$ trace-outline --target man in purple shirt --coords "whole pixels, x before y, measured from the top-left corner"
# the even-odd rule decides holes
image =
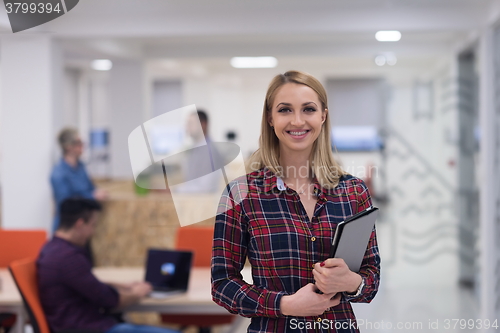
[[[39,290],[41,303],[51,330],[55,333],[66,330],[86,330],[105,333],[133,332],[142,333],[172,333],[177,331],[149,326],[120,323],[108,312],[112,309],[126,307],[137,302],[151,292],[151,285],[145,282],[137,282],[129,284],[116,284],[110,285],[102,283],[92,274],[90,261],[87,256],[84,247],[93,235],[97,221],[98,213],[101,209],[100,203],[92,199],[67,199],[61,203],[60,212],[60,224],[52,240],[45,244],[37,261]]]

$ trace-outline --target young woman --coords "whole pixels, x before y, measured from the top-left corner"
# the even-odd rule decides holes
[[[344,172],[333,157],[330,139],[330,127],[326,93],[321,83],[309,74],[296,71],[290,71],[274,77],[268,89],[263,110],[260,147],[252,156],[249,162],[251,173],[230,182],[221,198],[215,226],[212,266],[212,294],[214,301],[233,313],[253,318],[247,332],[359,332],[350,302],[370,302],[377,293],[380,275],[380,260],[375,230],[372,232],[359,273],[351,272],[342,259],[328,258],[336,225],[348,217],[371,206],[370,194],[363,181]],[[253,284],[245,283],[240,273],[247,258],[252,266]]]

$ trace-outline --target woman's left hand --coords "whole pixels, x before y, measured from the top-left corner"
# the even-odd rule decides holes
[[[321,263],[316,263],[314,266],[313,273],[316,283],[317,288],[326,294],[342,292],[355,293],[362,281],[362,277],[358,274],[351,271],[343,259],[339,258],[330,258]]]

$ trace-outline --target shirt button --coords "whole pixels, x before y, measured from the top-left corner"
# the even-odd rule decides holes
[[[314,235],[311,239],[311,241],[314,241],[312,242],[316,241],[316,237]]]
[[[313,262],[312,266],[313,270],[315,268],[315,264]]]
[[[322,320],[322,318],[318,317],[317,320],[317,322],[321,322]]]

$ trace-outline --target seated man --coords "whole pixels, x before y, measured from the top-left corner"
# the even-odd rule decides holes
[[[94,233],[97,220],[97,212],[101,210],[100,204],[92,199],[67,199],[62,202],[60,209],[60,224],[52,239],[44,245],[37,260],[38,274],[38,281],[41,303],[51,330],[56,333],[65,330],[89,330],[106,333],[130,332],[145,333],[171,333],[175,331],[156,327],[119,323],[112,315],[106,314],[110,309],[126,307],[137,302],[151,291],[151,285],[145,282],[139,282],[111,286],[101,282],[92,274],[90,261],[86,255],[84,247]]]

